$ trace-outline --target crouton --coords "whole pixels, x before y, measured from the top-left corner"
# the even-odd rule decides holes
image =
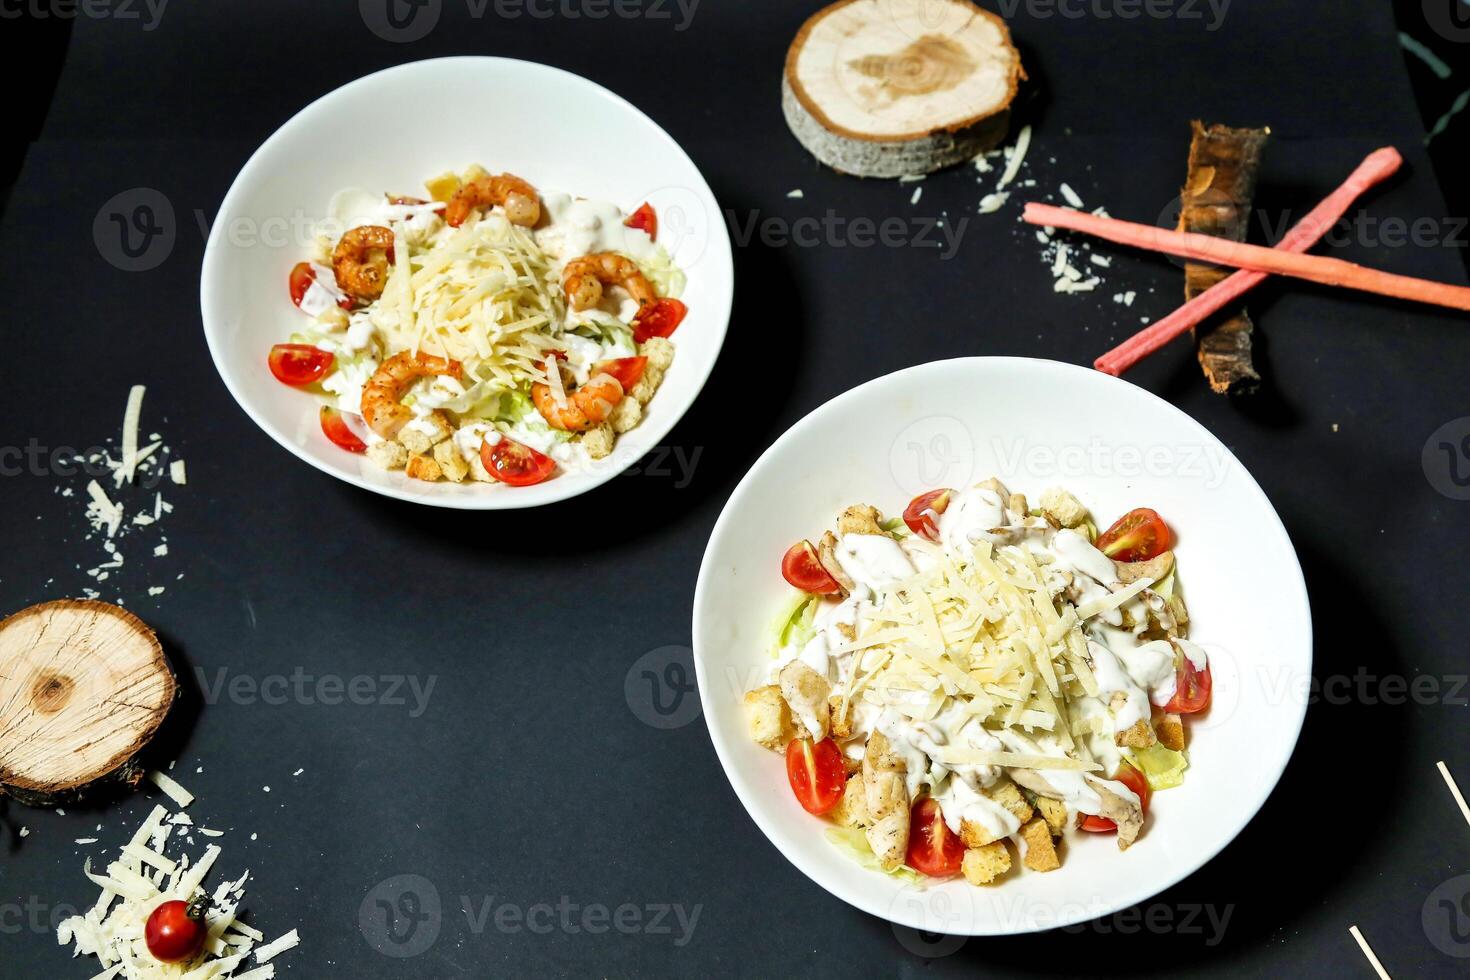
[[[747,712],[747,720],[753,740],[762,746],[777,752],[783,752],[794,735],[791,713],[776,684],[748,691],[743,697]]]
[[[1054,519],[1062,528],[1077,528],[1085,522],[1088,516],[1088,511],[1072,493],[1059,487],[1052,487],[1043,492],[1040,501],[1040,507],[1045,515]]]
[[[961,870],[967,882],[976,886],[988,884],[1011,869],[1011,856],[1003,841],[996,841],[981,847],[967,849],[962,859]]]
[[[1018,819],[1023,824],[1032,819],[1033,815],[1033,809],[1016,785],[1012,782],[1007,781],[998,784],[985,791],[985,795],[1003,807]]]
[[[827,815],[841,827],[865,828],[871,824],[871,818],[866,806],[865,793],[862,776],[858,773],[848,777],[843,796],[836,806]]]
[[[968,818],[962,818],[959,835],[962,842],[969,848],[982,848],[996,841],[1002,840],[1006,835],[1003,827],[998,831],[991,829],[982,823]]]
[[[1047,821],[1039,816],[1023,826],[1020,831],[1024,846],[1023,865],[1030,869],[1042,872],[1054,870],[1061,866]]]
[[[1156,584],[1165,577],[1174,567],[1174,556],[1172,551],[1165,551],[1151,559],[1135,562],[1122,562],[1114,560],[1113,565],[1120,581],[1126,584],[1146,577]]]
[[[452,172],[448,172],[425,180],[425,186],[432,201],[445,202],[449,201],[460,188],[461,184],[460,177]]]
[[[1180,714],[1167,712],[1161,715],[1155,724],[1155,730],[1158,742],[1173,751],[1183,751],[1185,746],[1185,731]]]
[[[1024,519],[1029,513],[1029,508],[1027,499],[1024,494],[1018,493],[1013,493],[1009,497],[1006,505],[1007,509],[1014,513],[1021,515]]]
[[[494,483],[499,482],[488,470],[485,466],[479,453],[475,453],[468,462],[470,475],[475,481],[489,483]]]
[[[616,440],[616,436],[611,426],[605,423],[583,433],[581,437],[581,442],[589,457],[595,460],[604,458],[612,453]]]
[[[491,176],[480,164],[471,164],[465,170],[460,177],[461,183],[470,183],[485,177]]]
[[[433,454],[434,459],[438,464],[445,478],[456,483],[464,481],[468,475],[470,467],[453,440],[445,440],[434,447]]]
[[[1041,796],[1037,796],[1034,801],[1035,808],[1046,822],[1053,837],[1061,837],[1066,827],[1068,814],[1066,806],[1060,801]]]
[[[435,411],[420,419],[412,420],[400,430],[398,438],[411,455],[430,455],[434,446],[448,438],[452,431],[447,416],[441,411]]]
[[[974,485],[978,489],[987,489],[997,494],[1003,503],[1009,500],[1010,496],[1010,492],[1000,480],[994,476]]]
[[[1139,749],[1149,748],[1157,742],[1155,734],[1147,719],[1141,719],[1125,730],[1117,732],[1115,736],[1115,742],[1118,746]]]
[[[831,689],[829,681],[801,660],[793,660],[784,666],[779,674],[780,693],[790,707],[793,715],[816,741],[826,739],[830,723],[830,705],[829,700]]]
[[[844,510],[838,519],[837,526],[839,534],[860,534],[879,535],[884,533],[880,523],[881,514],[876,508],[869,505],[853,505]]]
[[[442,477],[441,466],[431,457],[412,453],[408,458],[405,469],[408,477],[433,483]]]
[[[642,376],[627,393],[642,405],[646,405],[652,398],[661,384],[665,373],[663,369],[656,367],[651,360],[645,367]]]
[[[843,740],[852,736],[852,727],[850,717],[851,705],[848,706],[848,712],[842,712],[842,696],[833,694],[829,699],[830,713],[830,734],[835,738]]]
[[[608,420],[614,432],[620,434],[630,431],[638,425],[642,417],[642,406],[636,398],[629,396],[625,396],[618,403]]]
[[[395,470],[403,468],[408,460],[407,450],[398,442],[389,440],[375,443],[368,446],[365,454],[368,460],[379,466],[389,470]]]
[[[666,372],[671,365],[674,358],[674,346],[671,341],[665,338],[654,337],[649,339],[639,346],[639,354],[648,358],[647,366],[655,368],[662,372]]]

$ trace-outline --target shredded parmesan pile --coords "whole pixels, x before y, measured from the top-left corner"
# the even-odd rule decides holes
[[[141,436],[141,416],[146,387],[134,384],[130,390],[125,409],[118,457],[99,449],[74,461],[87,464],[102,477],[89,479],[86,485],[85,516],[91,530],[87,539],[100,537],[106,558],[85,573],[97,583],[107,582],[126,562],[118,542],[132,532],[158,524],[174,508],[157,488],[166,473],[173,486],[184,486],[187,477],[184,459],[170,458],[170,449],[155,432],[144,445]],[[151,557],[158,558],[168,555],[167,537],[159,532],[158,541],[151,549]],[[130,518],[128,497],[136,497],[141,489],[141,498]],[[82,590],[87,598],[100,598],[101,593],[94,587]],[[148,595],[155,596],[165,592],[165,586],[149,586]],[[63,496],[73,496],[72,487],[60,491]]]
[[[400,226],[395,226],[395,263],[380,299],[372,306],[372,321],[385,335],[390,354],[407,349],[460,360],[472,377],[514,389],[528,379],[541,380],[546,351],[560,347],[548,333],[565,310],[552,261],[535,242],[530,233],[495,213],[437,239],[429,249],[412,250]]]
[[[104,969],[91,980],[109,980],[120,977],[130,980],[269,980],[276,975],[272,957],[299,944],[296,929],[262,946],[263,934],[237,919],[248,871],[235,880],[221,882],[210,895],[211,906],[206,916],[208,929],[203,952],[195,960],[179,964],[165,964],[150,956],[143,937],[145,925],[154,908],[170,900],[190,901],[205,894],[204,882],[222,851],[217,845],[209,844],[196,862],[186,856],[174,860],[164,850],[172,832],[193,825],[185,813],[170,815],[164,806],[157,806],[102,875],[92,872],[90,857],[83,866],[85,875],[102,890],[91,910],[65,920],[56,929],[59,945],[74,944],[73,955],[96,955]],[[254,965],[246,968],[253,953]]]
[[[932,559],[926,570],[885,593],[884,601],[854,641],[832,650],[832,654],[858,653],[842,694],[841,717],[858,698],[879,709],[890,708],[918,722],[928,721],[957,704],[992,730],[1009,729],[1028,740],[1040,733],[1052,734],[1071,759],[1034,753],[947,746],[934,760],[947,765],[983,765],[1054,770],[1101,770],[1079,737],[1106,729],[1107,717],[1074,710],[1074,701],[1099,693],[1089,662],[1082,622],[1127,603],[1152,582],[1144,578],[1108,595],[1057,611],[1037,556],[1019,547],[978,542],[971,561],[956,563],[937,545],[912,539],[913,546]]]

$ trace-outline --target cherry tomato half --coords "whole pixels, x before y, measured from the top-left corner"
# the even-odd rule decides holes
[[[795,588],[814,594],[829,595],[840,592],[841,586],[822,565],[815,550],[810,541],[804,539],[788,549],[782,560],[782,574],[784,579]]]
[[[1176,692],[1163,710],[1178,714],[1192,714],[1202,711],[1209,705],[1212,694],[1212,676],[1207,662],[1203,669],[1196,668],[1193,662],[1188,656],[1184,656],[1176,678]]]
[[[820,815],[828,812],[836,806],[843,796],[847,777],[840,750],[832,739],[826,739],[814,745],[810,739],[794,739],[787,745],[786,762],[789,783],[801,806],[810,813]]]
[[[687,306],[679,300],[670,298],[657,299],[651,306],[640,311],[633,325],[635,342],[640,344],[653,337],[667,338],[674,332],[687,314],[688,310]]]
[[[946,488],[925,493],[913,498],[903,513],[903,519],[912,532],[932,541],[938,539],[938,529],[933,516],[945,512],[952,491]]]
[[[292,302],[299,308],[308,290],[317,277],[310,263],[306,262],[299,262],[293,267],[290,273],[288,281],[289,291]],[[338,301],[337,305],[344,309],[351,309],[354,303],[349,296]]]
[[[609,360],[597,363],[592,370],[593,375],[600,373],[607,373],[616,379],[626,393],[636,385],[643,375],[648,359],[643,356],[632,357]]]
[[[275,378],[285,384],[293,386],[303,386],[317,381],[329,371],[335,359],[332,353],[307,344],[277,344],[272,347],[268,359],[269,369]]]
[[[657,215],[651,204],[646,202],[624,221],[625,226],[645,231],[650,239],[656,239],[657,235],[658,223]]]
[[[487,440],[481,443],[481,460],[487,471],[500,481],[512,486],[529,486],[542,482],[552,475],[556,468],[556,462],[550,457],[507,437],[503,437],[493,445]]]
[[[181,900],[172,900],[159,905],[146,920],[144,937],[147,949],[154,958],[162,962],[175,963],[190,960],[200,952],[205,941],[207,930],[202,906],[193,906]]]
[[[958,836],[951,832],[944,821],[939,804],[929,796],[915,804],[912,811],[907,851],[905,861],[911,867],[930,877],[945,877],[959,873],[966,848]]]
[[[1124,763],[1115,779],[1129,788],[1139,797],[1142,813],[1147,815],[1151,794],[1147,781],[1143,774],[1129,764]],[[1094,815],[1086,815],[1080,825],[1080,829],[1091,832],[1112,832],[1117,830],[1117,825],[1111,819]]]
[[[1171,530],[1156,511],[1146,508],[1138,508],[1127,513],[1098,537],[1096,547],[1109,557],[1122,562],[1132,562],[1149,560],[1168,550],[1172,542]]]
[[[322,431],[331,442],[342,449],[355,453],[366,452],[366,444],[359,438],[346,421],[342,412],[330,405],[322,405],[319,415]]]

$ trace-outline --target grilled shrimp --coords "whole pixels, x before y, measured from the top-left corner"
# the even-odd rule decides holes
[[[413,419],[413,412],[401,402],[405,390],[420,378],[433,375],[449,375],[459,378],[462,369],[458,362],[431,355],[403,351],[385,360],[365,384],[361,398],[362,415],[369,427],[376,433],[386,439],[393,439],[406,423]]]
[[[507,218],[514,224],[531,227],[539,223],[541,211],[539,198],[534,187],[522,178],[509,174],[480,177],[463,185],[449,200],[445,213],[445,221],[452,227],[460,227],[474,210],[499,205],[504,207]]]
[[[614,251],[588,254],[567,263],[563,271],[563,285],[567,299],[574,310],[584,310],[596,306],[602,299],[604,284],[618,284],[624,287],[642,309],[657,302],[656,292],[633,260]]]
[[[588,382],[573,390],[565,391],[565,400],[558,400],[548,384],[538,382],[532,385],[532,400],[539,413],[553,427],[567,431],[586,431],[606,421],[622,398],[624,391],[621,383],[610,374],[603,372],[592,376]]]
[[[348,230],[337,243],[333,255],[333,270],[339,287],[363,301],[371,302],[381,296],[387,279],[388,267],[393,255],[394,236],[391,228],[375,225],[363,225]]]

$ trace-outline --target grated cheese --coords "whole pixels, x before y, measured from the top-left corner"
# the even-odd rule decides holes
[[[193,802],[194,798],[183,786],[162,772],[155,770],[148,773],[148,778],[163,792],[181,807],[187,807]]]
[[[147,387],[140,385],[133,385],[130,390],[124,417],[122,439],[122,460],[114,472],[115,485],[119,486],[134,479],[138,458],[138,433],[142,402]]]

